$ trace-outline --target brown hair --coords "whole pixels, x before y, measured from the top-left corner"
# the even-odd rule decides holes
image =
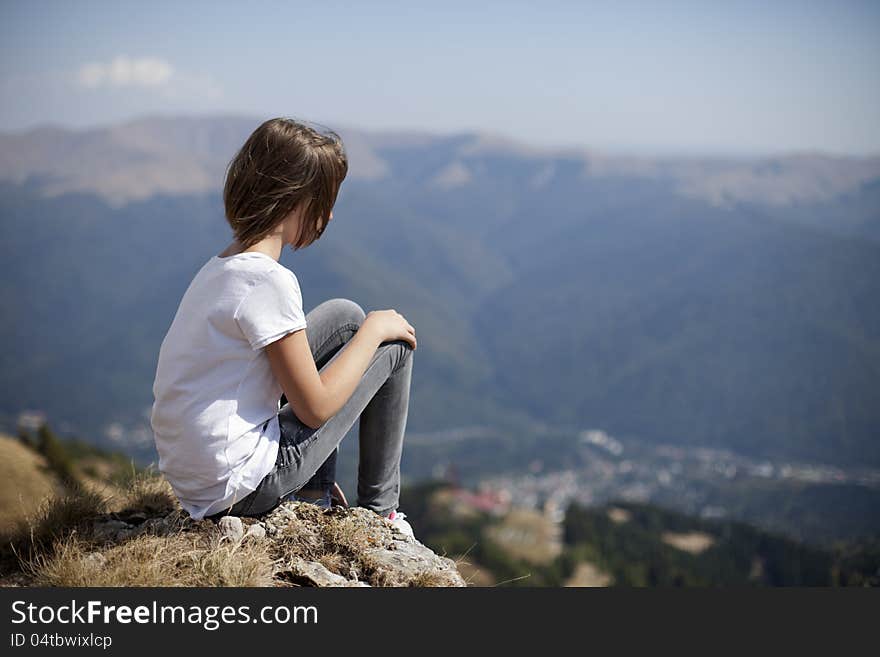
[[[284,116],[265,121],[251,134],[227,167],[223,196],[226,218],[243,249],[247,249],[273,231],[278,224],[301,203],[306,203],[300,233],[294,248],[299,249],[319,239],[327,225],[341,184],[348,172],[347,158],[340,135],[330,129],[319,131],[302,122]],[[319,230],[318,223],[323,216],[324,222]]]

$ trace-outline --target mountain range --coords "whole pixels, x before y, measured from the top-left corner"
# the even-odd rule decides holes
[[[328,297],[349,296],[368,310],[394,307],[419,331],[408,427],[421,432],[480,424],[526,433],[538,425],[602,429],[616,435],[671,444],[720,446],[755,456],[880,467],[880,159],[797,152],[773,157],[626,157],[584,149],[544,150],[496,134],[375,132],[335,126],[347,146],[351,171],[340,192],[331,229],[313,247],[281,257],[301,281],[306,312]],[[46,124],[22,133],[0,135],[0,297],[6,310],[2,330],[0,423],[11,432],[23,411],[44,412],[59,433],[119,444],[140,459],[154,459],[148,428],[156,356],[177,304],[196,271],[232,240],[220,200],[225,167],[260,119],[242,116],[152,117],[82,131]]]

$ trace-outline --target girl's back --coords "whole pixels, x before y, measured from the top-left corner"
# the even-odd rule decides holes
[[[195,520],[229,506],[242,489],[253,490],[275,461],[280,433],[277,414],[282,390],[274,378],[264,347],[279,336],[306,326],[299,283],[293,272],[265,253],[245,252],[222,258],[215,255],[199,270],[185,293],[160,350],[155,382],[151,421],[159,457],[159,467],[187,511]]]

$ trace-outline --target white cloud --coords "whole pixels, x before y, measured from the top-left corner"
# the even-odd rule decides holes
[[[75,72],[74,81],[78,87],[90,89],[107,88],[128,86],[149,89],[151,93],[158,93],[159,97],[172,101],[188,101],[195,100],[211,102],[223,98],[224,94],[221,85],[210,76],[179,70],[174,67],[165,59],[153,57],[131,58],[125,55],[120,55],[107,62],[90,62],[83,65]]]
[[[172,78],[174,74],[174,68],[164,59],[151,57],[131,58],[125,55],[120,55],[107,62],[92,62],[82,65],[77,74],[77,82],[82,86],[90,88],[105,86],[130,86],[153,87],[166,85]]]

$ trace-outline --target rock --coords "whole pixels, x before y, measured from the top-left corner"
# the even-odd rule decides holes
[[[439,556],[429,548],[413,538],[401,536],[395,532],[395,541],[386,547],[375,548],[366,551],[362,560],[373,569],[373,577],[385,586],[407,586],[411,585],[465,587],[466,583],[458,571],[454,561],[446,557]]]
[[[232,542],[236,543],[242,539],[244,535],[244,530],[241,518],[236,516],[227,515],[222,517],[218,523],[219,528],[222,536],[229,538]]]
[[[276,536],[280,533],[292,522],[297,520],[294,503],[283,503],[271,512],[264,520],[264,525],[268,536],[272,537]]]
[[[244,536],[244,538],[252,537],[255,540],[262,540],[266,538],[266,530],[264,525],[260,522],[250,525]]]
[[[342,576],[332,572],[319,562],[305,560],[299,557],[294,557],[289,564],[291,579],[295,581],[299,581],[308,585],[322,587],[368,587],[369,584],[355,580],[349,580]]]
[[[265,554],[273,563],[273,579],[281,585],[285,582],[306,586],[333,587],[406,586],[467,586],[453,561],[438,555],[416,539],[400,533],[390,521],[363,507],[337,507],[327,510],[305,502],[286,501],[259,519],[226,515],[217,522],[210,520],[196,521],[180,510],[144,518],[137,511],[125,513],[125,519],[136,518],[137,524],[126,522],[114,513],[93,519],[90,529],[95,545],[83,559],[98,570],[106,566],[107,558],[102,552],[113,547],[113,542],[124,542],[145,534],[161,536],[175,535],[179,532],[216,540],[218,532],[223,543],[227,539],[235,545],[249,537],[256,554]]]
[[[365,579],[373,586],[442,586],[465,587],[466,583],[452,560],[438,555],[416,539],[403,534],[390,522],[372,511],[362,507],[338,507],[325,511],[318,511],[314,505],[302,502],[284,502],[264,519],[267,534],[276,539],[293,536],[300,545],[308,545],[312,552],[317,554],[342,553],[351,559],[349,573],[352,578]],[[331,572],[332,577],[316,576],[322,583],[314,584],[320,586],[338,586],[350,581]],[[294,562],[300,570],[293,573],[294,578],[309,578],[314,571],[302,569],[309,567]]]

